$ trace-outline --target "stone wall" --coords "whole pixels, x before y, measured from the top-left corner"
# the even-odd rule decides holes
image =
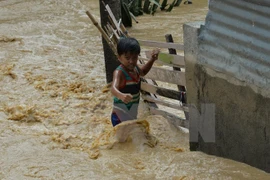
[[[247,83],[236,78],[231,74],[216,71],[215,69],[199,62],[198,58],[200,45],[198,39],[201,30],[204,26],[202,22],[190,23],[184,25],[184,37],[186,69],[187,99],[190,106],[190,114],[194,113],[191,107],[195,107],[200,113],[202,104],[214,104],[215,108],[215,125],[208,128],[214,128],[215,142],[208,142],[196,131],[192,131],[192,124],[201,123],[200,120],[190,116],[190,137],[198,136],[198,142],[190,142],[190,149],[202,151],[208,154],[215,155],[239,161],[264,170],[270,173],[270,98],[260,93],[260,87],[255,87]]]

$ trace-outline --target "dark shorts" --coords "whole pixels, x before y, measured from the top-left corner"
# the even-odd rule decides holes
[[[116,125],[121,123],[121,121],[117,115],[117,114],[113,112],[111,115],[111,121],[113,126],[117,126]]]

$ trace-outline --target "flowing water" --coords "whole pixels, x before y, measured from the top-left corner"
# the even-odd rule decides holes
[[[262,171],[245,164],[209,155],[199,152],[189,152],[188,133],[176,127],[163,117],[150,115],[146,110],[142,111],[139,122],[130,122],[113,129],[110,123],[111,96],[106,87],[103,52],[100,34],[85,13],[88,9],[99,21],[99,2],[94,0],[0,0],[0,126],[0,179],[7,180],[42,179],[46,180],[55,179],[87,180],[92,179],[209,179],[270,179],[270,175]],[[208,9],[206,0],[194,0],[192,5],[181,5],[169,13],[158,11],[155,16],[145,15],[138,17],[139,24],[133,23],[133,27],[128,29],[131,36],[141,39],[165,41],[164,34],[172,34],[175,42],[182,43],[182,27],[183,23],[194,21],[204,21]],[[128,137],[126,142],[120,143],[118,138],[124,135]],[[140,109],[145,109],[143,102]]]

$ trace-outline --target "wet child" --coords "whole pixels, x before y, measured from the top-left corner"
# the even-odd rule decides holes
[[[140,77],[146,75],[150,70],[154,62],[158,59],[159,49],[153,50],[151,56],[150,60],[140,68],[137,65],[138,57],[141,51],[140,46],[137,40],[133,38],[123,38],[118,41],[117,47],[118,59],[121,64],[115,70],[113,74],[113,79],[112,83],[111,92],[113,96],[113,107],[111,116],[111,120],[113,127],[120,123],[124,121],[137,119],[138,108],[140,99],[140,87],[141,81]]]

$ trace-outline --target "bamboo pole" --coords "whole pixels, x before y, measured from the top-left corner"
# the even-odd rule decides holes
[[[122,31],[126,37],[129,37],[128,32],[123,24],[121,18],[120,20],[120,27]]]
[[[108,35],[106,33],[101,27],[89,11],[86,11],[86,13],[91,20],[94,25],[95,25],[102,35],[113,51],[116,56],[117,56],[117,52],[116,48],[114,44],[110,39]]]

